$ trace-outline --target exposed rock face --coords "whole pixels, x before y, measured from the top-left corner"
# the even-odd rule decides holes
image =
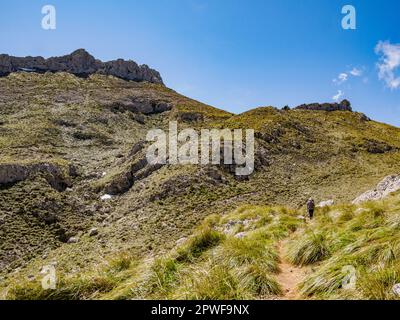
[[[138,65],[132,60],[127,61],[120,59],[103,63],[95,58],[83,49],[79,49],[68,55],[57,57],[53,57],[46,59],[42,57],[15,57],[4,54],[0,55],[0,76],[5,76],[13,72],[21,71],[42,73],[47,72],[68,72],[78,76],[88,76],[96,73],[106,75],[110,75],[127,80],[139,82],[145,81],[154,83],[163,84],[163,82],[159,72],[150,68],[146,65]]]
[[[363,145],[367,152],[371,153],[372,154],[382,154],[394,150],[395,148],[387,144],[386,142],[373,140],[366,140],[364,144]]]
[[[142,158],[132,164],[128,169],[121,174],[115,177],[105,188],[105,192],[111,195],[115,195],[122,194],[128,191],[132,187],[135,182],[146,178],[159,169],[164,165],[160,164],[151,165],[148,163],[146,158]]]
[[[321,104],[317,103],[307,104],[303,104],[295,108],[296,109],[306,110],[321,111],[352,111],[351,104],[348,100],[343,100],[342,102],[338,103],[325,103]]]
[[[46,179],[51,186],[55,189],[59,191],[64,191],[66,188],[71,186],[71,183],[69,177],[65,176],[62,169],[58,166],[54,164],[44,163],[37,164],[24,165],[20,164],[0,164],[0,186],[5,186],[14,184],[18,182],[23,181],[35,174],[41,173],[44,174]]]
[[[130,101],[118,101],[104,104],[115,112],[122,111],[126,110],[135,113],[141,113],[145,115],[149,115],[154,114],[166,112],[171,110],[173,106],[170,103],[163,101],[152,100],[148,98],[146,99],[142,98],[140,99],[132,97]]]
[[[377,186],[374,190],[370,190],[362,194],[358,197],[351,203],[355,204],[359,204],[363,202],[374,200],[379,200],[384,198],[390,194],[391,193],[396,191],[400,189],[400,175],[392,175],[383,179]]]

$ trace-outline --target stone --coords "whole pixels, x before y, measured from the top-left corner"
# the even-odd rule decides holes
[[[392,288],[392,292],[397,296],[400,296],[400,283],[395,284]]]
[[[386,177],[380,182],[375,189],[367,191],[359,196],[353,200],[352,204],[359,204],[368,201],[379,200],[387,197],[391,193],[400,190],[400,175],[391,175]]]
[[[237,233],[234,237],[240,239],[244,238],[246,236],[246,232],[241,232]]]
[[[104,195],[99,198],[104,201],[110,200],[112,197],[111,195],[107,194]]]
[[[80,242],[79,241],[79,238],[77,237],[71,237],[69,238],[67,243],[71,244],[76,243]]]
[[[91,230],[90,228],[89,235],[91,237],[98,235],[98,233],[99,233],[97,228],[92,228]]]
[[[184,237],[179,239],[176,241],[176,246],[180,246],[186,242],[188,240],[186,239],[188,238]]]
[[[29,281],[34,281],[35,280],[35,276],[33,275],[28,275],[27,278]]]
[[[321,208],[323,207],[330,206],[334,205],[334,200],[325,200],[327,201],[323,201],[318,204],[317,207],[321,207]]]

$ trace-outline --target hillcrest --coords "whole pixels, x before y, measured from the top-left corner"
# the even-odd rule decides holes
[[[169,122],[169,132],[167,133],[160,129],[149,130],[145,140],[155,142],[148,147],[146,155],[148,163],[153,165],[160,164],[183,165],[190,164],[209,165],[207,164],[220,165],[235,165],[235,174],[238,176],[246,176],[252,174],[254,170],[254,129],[248,129],[244,130],[240,129],[201,129],[200,133],[192,128],[186,128],[178,132],[178,125],[176,121]],[[243,131],[245,131],[245,143],[243,143]]]

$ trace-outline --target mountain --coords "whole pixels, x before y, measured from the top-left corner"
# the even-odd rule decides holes
[[[386,176],[400,172],[400,128],[373,121],[363,114],[353,111],[348,100],[338,104],[311,104],[292,109],[287,108],[261,107],[236,115],[187,98],[164,86],[160,76],[146,78],[124,77],[94,60],[83,69],[75,64],[76,59],[62,58],[54,62],[58,67],[36,70],[38,64],[24,63],[5,70],[0,80],[0,269],[5,287],[28,278],[31,282],[39,279],[38,271],[45,265],[56,264],[58,273],[68,278],[109,263],[112,257],[127,254],[140,261],[164,255],[176,246],[177,241],[191,235],[204,219],[212,214],[225,215],[244,205],[261,206],[282,206],[297,213],[311,195],[316,201],[331,200],[338,204],[350,202]],[[146,162],[146,134],[150,129],[159,128],[168,131],[169,121],[178,121],[179,128],[224,128],[255,129],[255,172],[246,179],[238,179],[229,167],[221,165],[173,165],[153,166]],[[82,50],[76,56],[87,56]]]
[[[53,57],[46,59],[42,57],[15,57],[4,54],[0,55],[0,76],[5,76],[11,73],[19,71],[44,73],[45,72],[67,72],[79,76],[86,77],[92,74],[99,74],[110,75],[127,80],[138,81],[144,81],[162,84],[163,82],[161,76],[157,71],[150,68],[146,65],[139,65],[132,60],[127,61],[120,59],[103,63],[99,60],[97,60],[84,49],[78,49],[70,54],[60,57]]]

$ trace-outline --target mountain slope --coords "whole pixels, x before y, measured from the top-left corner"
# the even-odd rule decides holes
[[[177,240],[191,233],[207,215],[227,213],[243,204],[266,205],[285,205],[294,209],[300,208],[308,197],[313,196],[317,201],[331,199],[337,202],[348,202],[389,174],[400,172],[400,129],[372,121],[359,113],[347,111],[281,110],[270,107],[258,108],[239,115],[234,115],[187,98],[159,84],[131,82],[109,76],[97,75],[81,78],[65,73],[51,73],[39,74],[21,72],[0,78],[0,236],[1,240],[0,265],[5,278],[35,276],[40,267],[56,261],[58,270],[66,275],[94,268],[119,252],[129,252],[140,257],[154,256],[173,248]],[[256,130],[256,171],[246,180],[238,180],[223,166],[166,166],[151,169],[143,160],[145,149],[143,142],[148,130],[154,128],[167,129],[170,120],[178,120],[180,127],[207,128],[251,128]],[[100,199],[105,193],[113,193],[112,199],[105,201]],[[96,227],[98,235],[90,236],[88,231]],[[19,267],[23,269],[16,276],[9,273]]]
[[[318,208],[314,221],[305,221],[300,210],[291,210],[284,207],[254,206],[243,206],[225,215],[212,215],[206,218],[191,236],[181,241],[173,250],[162,256],[141,259],[129,252],[113,256],[95,270],[74,275],[60,275],[60,284],[56,290],[43,290],[39,282],[20,279],[10,284],[7,298],[12,299],[203,299],[211,300],[250,299],[374,299],[393,300],[400,299],[393,288],[400,282],[399,192],[384,200],[369,202],[359,205],[344,205]]]

